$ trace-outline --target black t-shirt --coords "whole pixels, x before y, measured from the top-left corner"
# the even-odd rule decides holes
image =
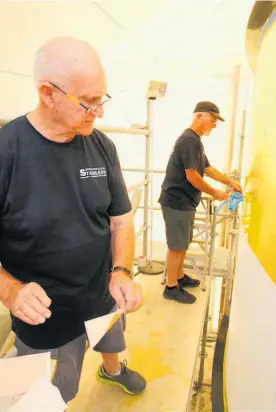
[[[192,129],[186,129],[183,133],[177,140],[167,166],[165,178],[163,182],[159,203],[164,206],[168,206],[174,209],[189,211],[195,210],[199,203],[201,196],[201,192],[192,185],[190,183],[187,179],[185,169],[197,169],[198,173],[203,177],[205,168],[210,166],[209,162],[204,152],[204,148],[200,138]]]
[[[109,276],[111,265],[110,216],[118,216],[130,211],[131,207],[114,143],[102,133],[96,130],[89,136],[76,136],[70,143],[59,143],[51,141],[42,136],[23,115],[0,129],[0,206],[1,210],[0,233],[0,260],[3,267],[16,278],[24,282],[36,282],[42,286],[52,300],[51,310],[53,315],[43,325],[31,326],[13,317],[13,326],[18,337],[25,343],[33,348],[48,349],[60,346],[79,336],[85,332],[84,321],[108,313],[115,303],[108,290]]]

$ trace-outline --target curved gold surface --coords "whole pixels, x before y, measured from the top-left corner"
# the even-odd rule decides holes
[[[263,39],[259,52],[255,76],[254,107],[253,113],[252,160],[251,169],[247,177],[246,192],[246,205],[244,221],[249,243],[265,270],[276,284],[276,74],[276,25],[275,21],[267,31]]]

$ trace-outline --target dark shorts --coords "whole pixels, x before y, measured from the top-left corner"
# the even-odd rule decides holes
[[[66,403],[72,400],[77,395],[87,340],[86,334],[85,334],[58,348],[51,350],[51,358],[57,361],[57,365],[53,382],[54,385],[57,386],[63,398]],[[95,351],[103,353],[118,353],[124,351],[126,347],[124,338],[125,322],[125,316],[122,316],[105,335],[101,340],[94,348]],[[46,352],[48,351],[34,349],[26,345],[16,336],[15,345],[17,352],[17,356],[21,356]]]
[[[171,208],[167,206],[162,206],[162,211],[165,223],[167,243],[169,250],[188,250],[190,242],[192,241],[193,235],[193,230],[195,214],[195,211],[183,211]]]

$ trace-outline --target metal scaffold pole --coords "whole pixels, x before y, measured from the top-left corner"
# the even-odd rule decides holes
[[[229,305],[231,300],[232,291],[235,272],[236,263],[238,250],[238,244],[240,229],[240,215],[237,207],[231,218],[231,227],[229,233],[231,237],[231,241],[229,251],[229,265],[228,269],[229,275],[228,279],[226,280],[226,284],[224,304],[224,312]],[[243,110],[242,117],[242,122],[240,140],[239,154],[238,163],[238,167],[236,173],[237,180],[240,181],[241,179],[244,148],[245,137],[246,121],[246,112],[247,111]]]
[[[147,258],[148,254],[148,239],[149,217],[149,202],[150,186],[152,183],[150,180],[150,169],[151,151],[152,129],[152,100],[149,99],[147,102],[147,126],[148,134],[146,138],[145,153],[145,180],[147,180],[147,184],[145,185],[144,192],[144,224],[147,229],[144,233],[143,238],[143,256]]]
[[[210,301],[212,283],[214,276],[214,263],[215,247],[217,232],[216,234],[217,218],[216,207],[214,207],[213,211],[211,231],[210,235],[211,239],[208,267],[209,284],[207,305],[206,307],[205,316],[202,334],[201,345],[201,350],[199,354],[200,359],[200,363],[198,376],[198,380],[194,384],[194,388],[197,392],[197,396],[195,408],[195,412],[198,412],[200,409],[200,404],[202,392],[202,389],[204,385],[204,378],[205,360],[207,356],[206,348],[208,328],[209,317]]]
[[[153,174],[154,176],[153,167],[153,107],[155,98],[149,98],[147,101],[147,126],[148,134],[146,138],[145,157],[145,179],[148,183],[145,185],[144,196],[144,226],[148,229],[144,232],[143,239],[143,257],[146,261],[146,265],[142,267],[138,267],[139,272],[145,274],[158,274],[162,273],[164,269],[164,265],[158,262],[152,261],[153,251],[153,182]],[[150,241],[150,251],[149,248],[149,239]]]

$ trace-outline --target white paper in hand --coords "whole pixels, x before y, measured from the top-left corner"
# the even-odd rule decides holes
[[[40,378],[45,377],[50,381],[51,377],[51,367],[50,352],[45,353],[29,355],[12,358],[2,359],[0,361],[0,397],[10,397],[26,393]]]
[[[114,324],[120,317],[123,313],[122,310],[116,310],[118,311],[96,318],[85,322],[85,325],[89,342],[91,348],[93,349],[106,333]]]
[[[64,412],[68,406],[64,402],[59,391],[48,379],[44,377],[34,384],[30,390],[13,406],[6,412]]]

